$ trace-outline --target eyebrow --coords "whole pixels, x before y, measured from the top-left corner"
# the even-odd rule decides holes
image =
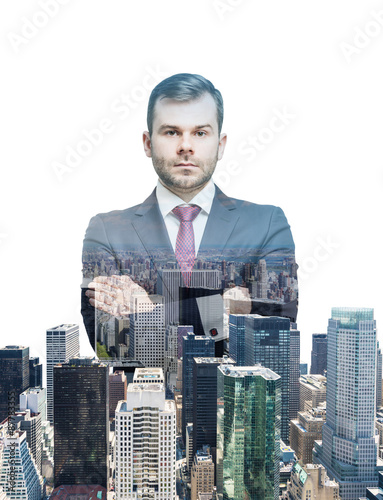
[[[163,131],[165,129],[173,129],[177,130],[181,127],[174,125],[168,124],[164,124],[159,127],[159,132]],[[209,129],[213,130],[213,127],[209,124],[206,124],[202,125],[198,125],[194,127],[194,130],[206,128],[211,128]]]

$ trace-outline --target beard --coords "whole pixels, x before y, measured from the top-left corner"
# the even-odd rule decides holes
[[[203,162],[194,156],[186,155],[169,160],[162,157],[157,156],[152,148],[152,162],[157,175],[165,186],[181,189],[192,190],[197,189],[201,186],[205,185],[211,178],[215,170],[218,159],[218,148],[215,156]],[[198,166],[190,168],[175,167],[173,166],[181,162],[189,162],[189,161]]]

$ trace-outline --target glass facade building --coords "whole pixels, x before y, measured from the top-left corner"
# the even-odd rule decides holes
[[[109,414],[108,409],[109,389],[108,366],[104,363],[87,358],[72,359],[66,364],[54,366],[54,481],[55,487],[62,485],[90,484],[108,487],[108,478]]]
[[[186,425],[193,422],[193,357],[214,357],[215,353],[215,342],[213,338],[204,336],[197,336],[189,332],[183,338],[182,384],[182,434],[185,443],[186,441]]]
[[[246,346],[245,355],[245,362],[246,366],[251,366],[259,364],[277,373],[281,378],[281,438],[284,442],[288,442],[289,438],[290,406],[290,384],[291,370],[290,319],[275,316],[267,317],[248,314],[245,319],[245,342]],[[297,372],[298,377],[297,381],[299,384],[299,376]]]
[[[281,377],[269,369],[259,366],[237,367],[229,365],[218,366],[217,385],[217,490],[220,498],[224,500],[275,500],[279,499],[280,422],[281,400]]]
[[[12,410],[18,410],[19,406],[19,395],[29,387],[29,347],[26,347],[10,345],[0,349],[0,422],[6,419],[11,411],[9,407],[9,393],[15,404]]]

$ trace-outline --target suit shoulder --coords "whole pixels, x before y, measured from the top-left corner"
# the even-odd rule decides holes
[[[233,207],[241,211],[266,217],[268,216],[279,215],[279,214],[284,215],[283,211],[280,207],[273,205],[263,204],[259,204],[252,202],[244,200],[233,198],[228,198],[232,204]]]

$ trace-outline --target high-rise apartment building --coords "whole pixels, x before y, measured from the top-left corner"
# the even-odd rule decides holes
[[[31,454],[28,446],[25,431],[16,430],[12,436],[5,436],[3,443],[3,458],[0,473],[0,484],[9,499],[26,500],[41,500],[43,493],[43,480]]]
[[[312,335],[312,344],[311,361],[310,374],[319,374],[324,375],[327,368],[327,334],[318,333]]]
[[[108,408],[109,387],[108,370],[107,364],[90,358],[73,358],[67,363],[54,366],[54,486],[82,484],[108,486],[109,413]]]
[[[204,336],[197,336],[192,333],[188,333],[183,339],[183,351],[182,374],[182,433],[184,441],[186,440],[186,425],[193,422],[193,357],[214,357],[215,353],[215,343],[212,338]]]
[[[263,317],[258,315],[248,314],[245,319],[245,366],[252,366],[258,364],[275,372],[281,377],[281,438],[284,442],[288,442],[289,436],[290,408],[290,369],[291,361],[290,357],[291,351],[290,343],[291,339],[290,323],[289,319],[275,316],[269,317]]]
[[[116,463],[116,479],[115,490],[116,500],[133,500],[147,498],[155,500],[173,500],[177,499],[176,488],[176,414],[174,401],[165,399],[165,389],[163,384],[155,383],[134,383],[128,385],[127,400],[119,402],[116,411],[116,447],[115,451]]]
[[[165,342],[165,334],[164,297],[161,295],[150,295],[150,299],[146,293],[134,293],[131,298],[130,315],[130,336],[129,355],[144,365],[149,367],[154,366],[164,368]]]
[[[53,423],[53,394],[54,390],[53,385],[53,367],[59,363],[67,363],[71,357],[73,358],[79,355],[79,329],[78,325],[70,324],[62,324],[46,331],[46,356],[47,390],[47,417],[50,422]]]
[[[214,471],[215,469],[213,459],[209,453],[207,447],[206,451],[203,449],[197,451],[194,457],[191,473],[191,500],[198,500],[199,494],[202,493],[212,493],[214,485]]]
[[[330,477],[339,483],[341,500],[356,500],[365,495],[366,487],[377,486],[377,453],[374,435],[375,408],[376,356],[376,326],[373,316],[373,309],[363,308],[333,308],[331,318],[328,325],[327,390],[327,409],[326,422],[322,429],[322,443],[316,442],[313,454],[313,462],[322,464],[326,469]]]
[[[229,365],[222,365],[218,367],[217,398],[217,490],[223,500],[242,500],[246,498],[261,498],[265,500],[276,500],[279,496],[280,423],[281,399],[281,377],[269,369],[259,366],[238,367]]]
[[[7,418],[11,410],[9,406],[10,398],[13,402],[12,409],[17,410],[19,402],[19,395],[29,387],[29,347],[11,345],[0,349],[0,423]]]

